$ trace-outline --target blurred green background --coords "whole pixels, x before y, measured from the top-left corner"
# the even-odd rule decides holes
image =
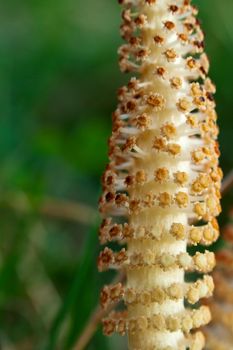
[[[112,273],[98,274],[95,266],[99,248],[97,236],[97,202],[100,191],[100,177],[107,161],[107,142],[111,129],[111,113],[116,105],[116,90],[128,78],[119,73],[116,50],[121,41],[119,36],[120,10],[116,0],[20,0],[2,0],[0,5],[0,195],[0,348],[4,350],[72,349],[97,302],[101,285],[113,277]],[[211,76],[218,88],[216,97],[220,128],[221,164],[226,174],[233,166],[233,97],[232,92],[233,72],[232,68],[233,56],[233,2],[229,0],[197,0],[192,2],[199,6],[202,23],[206,36],[206,49],[211,61]],[[105,339],[99,329],[86,349],[104,350],[125,349],[125,345],[116,337]],[[228,210],[232,197],[230,193],[224,203],[224,213]]]

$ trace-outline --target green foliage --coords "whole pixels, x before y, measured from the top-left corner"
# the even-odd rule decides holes
[[[49,335],[49,342],[48,349],[50,350],[59,348],[58,347],[59,334],[64,323],[67,319],[71,318],[73,322],[69,322],[68,331],[68,337],[64,340],[63,350],[72,344],[75,337],[81,330],[83,322],[87,322],[88,316],[91,312],[97,301],[97,296],[93,292],[93,286],[95,291],[96,279],[93,269],[97,256],[97,239],[96,234],[97,226],[94,226],[85,239],[85,243],[82,249],[82,253],[79,259],[78,266],[75,272],[75,278],[71,285],[70,289],[65,300],[60,309],[52,325]],[[82,307],[80,307],[80,300],[82,300]]]
[[[4,349],[62,350],[71,349],[98,301],[99,289],[104,282],[112,278],[111,274],[97,274],[96,259],[99,250],[96,227],[91,219],[85,223],[77,217],[67,218],[64,212],[48,213],[43,206],[44,198],[49,196],[57,200],[84,204],[96,210],[100,185],[99,180],[107,160],[107,142],[111,128],[111,114],[116,105],[116,90],[126,78],[119,73],[116,53],[120,40],[119,35],[120,11],[117,1],[101,0],[97,1],[53,0],[22,1],[8,0],[0,3],[1,28],[0,33],[0,163],[0,228],[1,234],[0,257],[0,347]],[[211,76],[219,89],[216,96],[220,127],[221,163],[225,173],[233,167],[231,144],[233,133],[232,71],[231,64],[233,57],[233,23],[231,19],[233,4],[227,0],[196,0],[206,35],[206,48],[211,60]],[[117,338],[105,339],[99,329],[86,349],[93,350],[124,349],[126,345]],[[232,202],[232,193],[224,200],[224,214],[220,222],[226,221],[226,213]]]

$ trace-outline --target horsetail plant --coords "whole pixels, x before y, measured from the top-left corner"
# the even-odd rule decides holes
[[[98,259],[98,267],[100,271],[110,268],[125,270],[126,284],[119,283],[103,287],[101,294],[101,304],[105,309],[112,303],[123,300],[126,306],[125,310],[112,312],[103,320],[104,334],[109,335],[115,332],[128,335],[128,346],[130,350],[140,350],[203,349],[205,341],[204,336],[198,328],[210,322],[211,316],[208,306],[198,304],[201,298],[211,296],[214,288],[212,277],[208,275],[215,265],[214,253],[204,249],[191,254],[186,251],[189,245],[197,245],[208,246],[218,238],[219,230],[215,217],[220,213],[220,186],[222,174],[218,164],[219,150],[216,140],[218,133],[214,97],[215,87],[207,76],[209,65],[207,56],[203,51],[203,33],[196,17],[197,9],[191,5],[190,0],[118,0],[123,7],[121,33],[126,43],[119,48],[119,59],[121,71],[136,74],[118,92],[119,105],[113,115],[113,129],[109,144],[109,163],[103,176],[103,194],[100,200],[100,210],[104,218],[100,230],[100,242],[104,244],[115,241],[125,245],[120,251],[116,252],[105,246]],[[193,282],[187,282],[186,274],[193,271],[201,275]]]

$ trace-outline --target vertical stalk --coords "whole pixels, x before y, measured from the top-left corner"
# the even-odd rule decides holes
[[[123,7],[121,33],[126,42],[119,50],[121,71],[134,73],[136,77],[131,78],[128,84],[120,89],[118,93],[119,104],[117,109],[113,114],[113,131],[109,143],[109,163],[103,176],[103,194],[100,200],[100,209],[104,217],[100,232],[100,240],[102,245],[115,240],[128,246],[116,252],[107,247],[100,254],[98,264],[100,271],[109,268],[124,269],[127,276],[126,285],[118,284],[104,287],[101,294],[101,302],[104,308],[117,300],[123,299],[127,307],[125,311],[115,312],[103,321],[105,334],[110,335],[115,331],[121,334],[128,334],[129,350],[137,350],[202,349],[204,345],[204,337],[200,331],[191,331],[209,322],[210,314],[208,307],[204,306],[197,308],[185,307],[184,300],[191,305],[197,303],[200,298],[210,296],[213,291],[213,282],[211,277],[207,275],[190,284],[185,281],[185,271],[196,271],[201,274],[210,272],[215,264],[214,254],[208,251],[198,252],[191,256],[187,251],[187,246],[201,244],[206,247],[218,238],[218,226],[215,218],[219,213],[220,184],[222,175],[218,165],[219,150],[216,141],[218,133],[213,95],[215,88],[207,76],[209,66],[207,57],[203,52],[203,34],[196,16],[198,11],[186,0],[120,0]]]

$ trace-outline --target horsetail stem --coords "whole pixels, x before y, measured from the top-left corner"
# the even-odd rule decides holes
[[[102,244],[115,241],[125,245],[118,253],[107,247],[99,255],[98,266],[101,271],[110,268],[125,270],[127,278],[126,285],[118,284],[104,287],[101,293],[101,305],[106,308],[113,302],[123,300],[126,306],[125,310],[112,312],[103,322],[105,335],[110,335],[114,332],[124,335],[128,333],[128,346],[130,350],[202,349],[204,345],[204,335],[197,329],[210,321],[211,316],[207,306],[191,307],[201,298],[211,296],[214,288],[212,277],[207,274],[191,283],[185,280],[186,272],[193,271],[202,274],[210,273],[215,264],[214,253],[207,251],[188,254],[187,245],[210,245],[218,238],[219,232],[216,216],[220,213],[220,186],[222,174],[218,164],[219,150],[216,140],[218,133],[214,99],[215,87],[207,76],[209,65],[208,59],[203,50],[204,36],[196,17],[197,9],[187,0],[120,0],[123,6],[121,32],[126,43],[119,48],[119,63],[122,71],[135,74],[118,92],[119,105],[113,115],[113,130],[109,142],[109,163],[103,176],[103,193],[100,199],[100,210],[104,218],[100,230],[100,240]]]

